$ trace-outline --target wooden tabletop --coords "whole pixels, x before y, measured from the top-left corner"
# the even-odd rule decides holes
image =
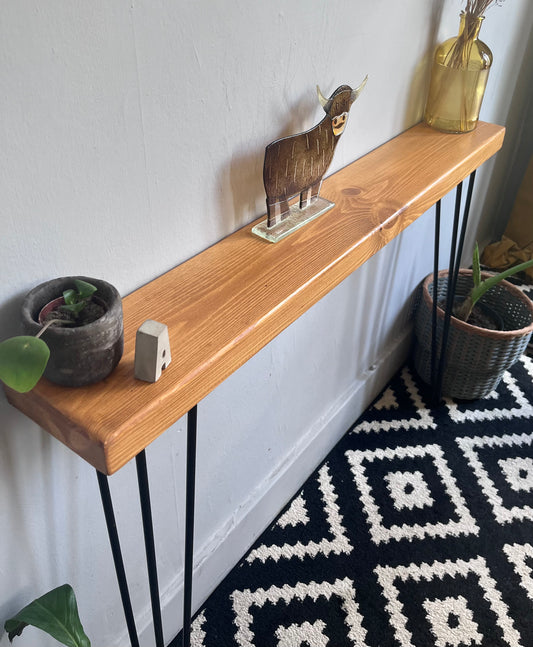
[[[321,195],[337,204],[333,209],[278,243],[272,244],[251,234],[253,222],[124,298],[125,348],[123,358],[115,371],[103,382],[84,388],[62,388],[42,379],[32,391],[24,395],[5,389],[10,402],[100,471],[109,474],[118,470],[296,319],[501,148],[505,129],[496,125],[481,122],[473,132],[460,135],[442,134],[420,123],[324,180]],[[158,382],[151,384],[134,379],[135,330],[148,318],[168,324],[172,361]]]

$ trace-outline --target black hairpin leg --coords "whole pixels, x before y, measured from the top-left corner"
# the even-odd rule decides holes
[[[437,404],[441,401],[442,384],[446,355],[446,347],[449,331],[449,327],[453,302],[454,289],[453,289],[456,260],[457,240],[459,228],[462,191],[462,181],[456,188],[456,195],[453,228],[450,252],[448,271],[448,278],[444,319],[442,336],[438,363],[435,380],[433,384],[433,405]],[[434,295],[435,293],[435,283],[438,287],[438,275],[434,275]],[[432,337],[435,338],[436,334],[436,328],[433,328]]]
[[[197,408],[196,406],[188,412],[187,425],[187,462],[186,485],[186,504],[185,537],[184,582],[183,621],[182,643],[183,647],[190,647],[190,640],[192,605],[193,548],[194,536],[194,515],[195,493],[197,414]]]
[[[438,291],[439,254],[440,240],[441,201],[439,199],[436,204],[434,242],[434,255],[433,278],[433,284],[432,323],[432,333],[431,356],[431,384],[436,386],[437,374],[437,337],[436,333],[437,327],[437,313]]]
[[[194,528],[195,484],[196,458],[197,410],[196,406],[188,412],[187,425],[186,492],[185,538],[183,617],[182,643],[183,647],[190,647],[192,607],[192,596]],[[139,488],[145,545],[156,647],[164,647],[161,608],[159,592],[152,516],[145,450],[136,456],[137,475]],[[97,471],[98,480],[119,588],[131,645],[133,647],[139,647],[139,640],[135,623],[116,523],[107,476]],[[168,646],[175,647],[178,636]]]
[[[156,647],[164,647],[164,643],[159,592],[157,570],[150,497],[145,450],[143,450],[136,458],[137,473],[141,506],[145,547],[147,563],[154,630]]]
[[[460,215],[461,211],[462,182],[456,187],[456,196],[453,229],[451,245],[444,319],[440,352],[436,372],[432,363],[433,404],[437,404],[441,400],[443,376],[446,358],[446,350],[449,334],[450,323],[461,258],[464,244],[476,172],[474,171],[470,176],[461,229],[458,241]],[[437,272],[434,272],[434,285],[433,290],[434,312],[432,336],[434,344],[436,337],[436,296],[438,292],[437,286],[438,282]],[[437,359],[437,349],[434,357],[432,353],[432,362]],[[439,222],[440,220],[440,206],[439,208]]]
[[[135,624],[127,582],[118,533],[112,503],[107,476],[97,471],[98,482],[99,484],[103,507],[117,578],[128,631],[131,645],[133,647],[139,647],[139,641]]]

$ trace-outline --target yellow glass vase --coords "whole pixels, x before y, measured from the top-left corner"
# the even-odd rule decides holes
[[[435,53],[432,70],[430,87],[424,115],[425,122],[436,129],[446,132],[461,133],[471,131],[476,127],[489,73],[493,58],[490,48],[478,38],[483,18],[470,16],[462,12],[458,36],[447,40],[438,47]]]

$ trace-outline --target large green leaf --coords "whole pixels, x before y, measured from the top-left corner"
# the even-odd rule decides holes
[[[4,627],[11,642],[15,636],[19,636],[27,625],[32,625],[46,632],[67,647],[90,647],[90,642],[84,631],[79,618],[76,600],[74,592],[70,585],[64,584],[33,601],[12,618],[6,621]]]
[[[51,352],[43,340],[32,336],[16,336],[8,339],[0,343],[0,379],[13,389],[22,393],[29,391],[35,386],[45,370]]]

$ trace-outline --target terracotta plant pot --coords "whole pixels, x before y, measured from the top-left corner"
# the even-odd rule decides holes
[[[62,295],[63,291],[74,286],[73,282],[75,278],[91,283],[98,289],[95,295],[105,306],[106,310],[104,315],[92,323],[80,327],[50,326],[41,337],[50,349],[50,357],[44,376],[52,382],[65,386],[84,386],[100,381],[109,375],[119,362],[123,351],[123,327],[121,298],[117,290],[110,284],[102,280],[84,277],[62,277],[45,282],[29,292],[23,301],[21,314],[24,333],[30,335],[36,335],[43,327],[38,321],[39,313],[45,305]]]
[[[470,400],[484,397],[496,388],[505,372],[524,352],[533,331],[533,302],[514,285],[504,280],[487,292],[481,301],[500,317],[502,324],[502,330],[491,330],[479,327],[451,317],[441,395],[458,399]],[[428,275],[422,286],[422,293],[415,315],[415,337],[414,360],[417,373],[427,383],[431,383],[431,360],[433,275]],[[460,270],[457,283],[456,296],[465,296],[473,285],[472,272],[468,270]],[[447,291],[448,271],[440,271],[438,277],[438,301],[445,299]],[[437,307],[437,348],[440,349],[443,331],[444,311]],[[488,275],[483,272],[483,279]]]

